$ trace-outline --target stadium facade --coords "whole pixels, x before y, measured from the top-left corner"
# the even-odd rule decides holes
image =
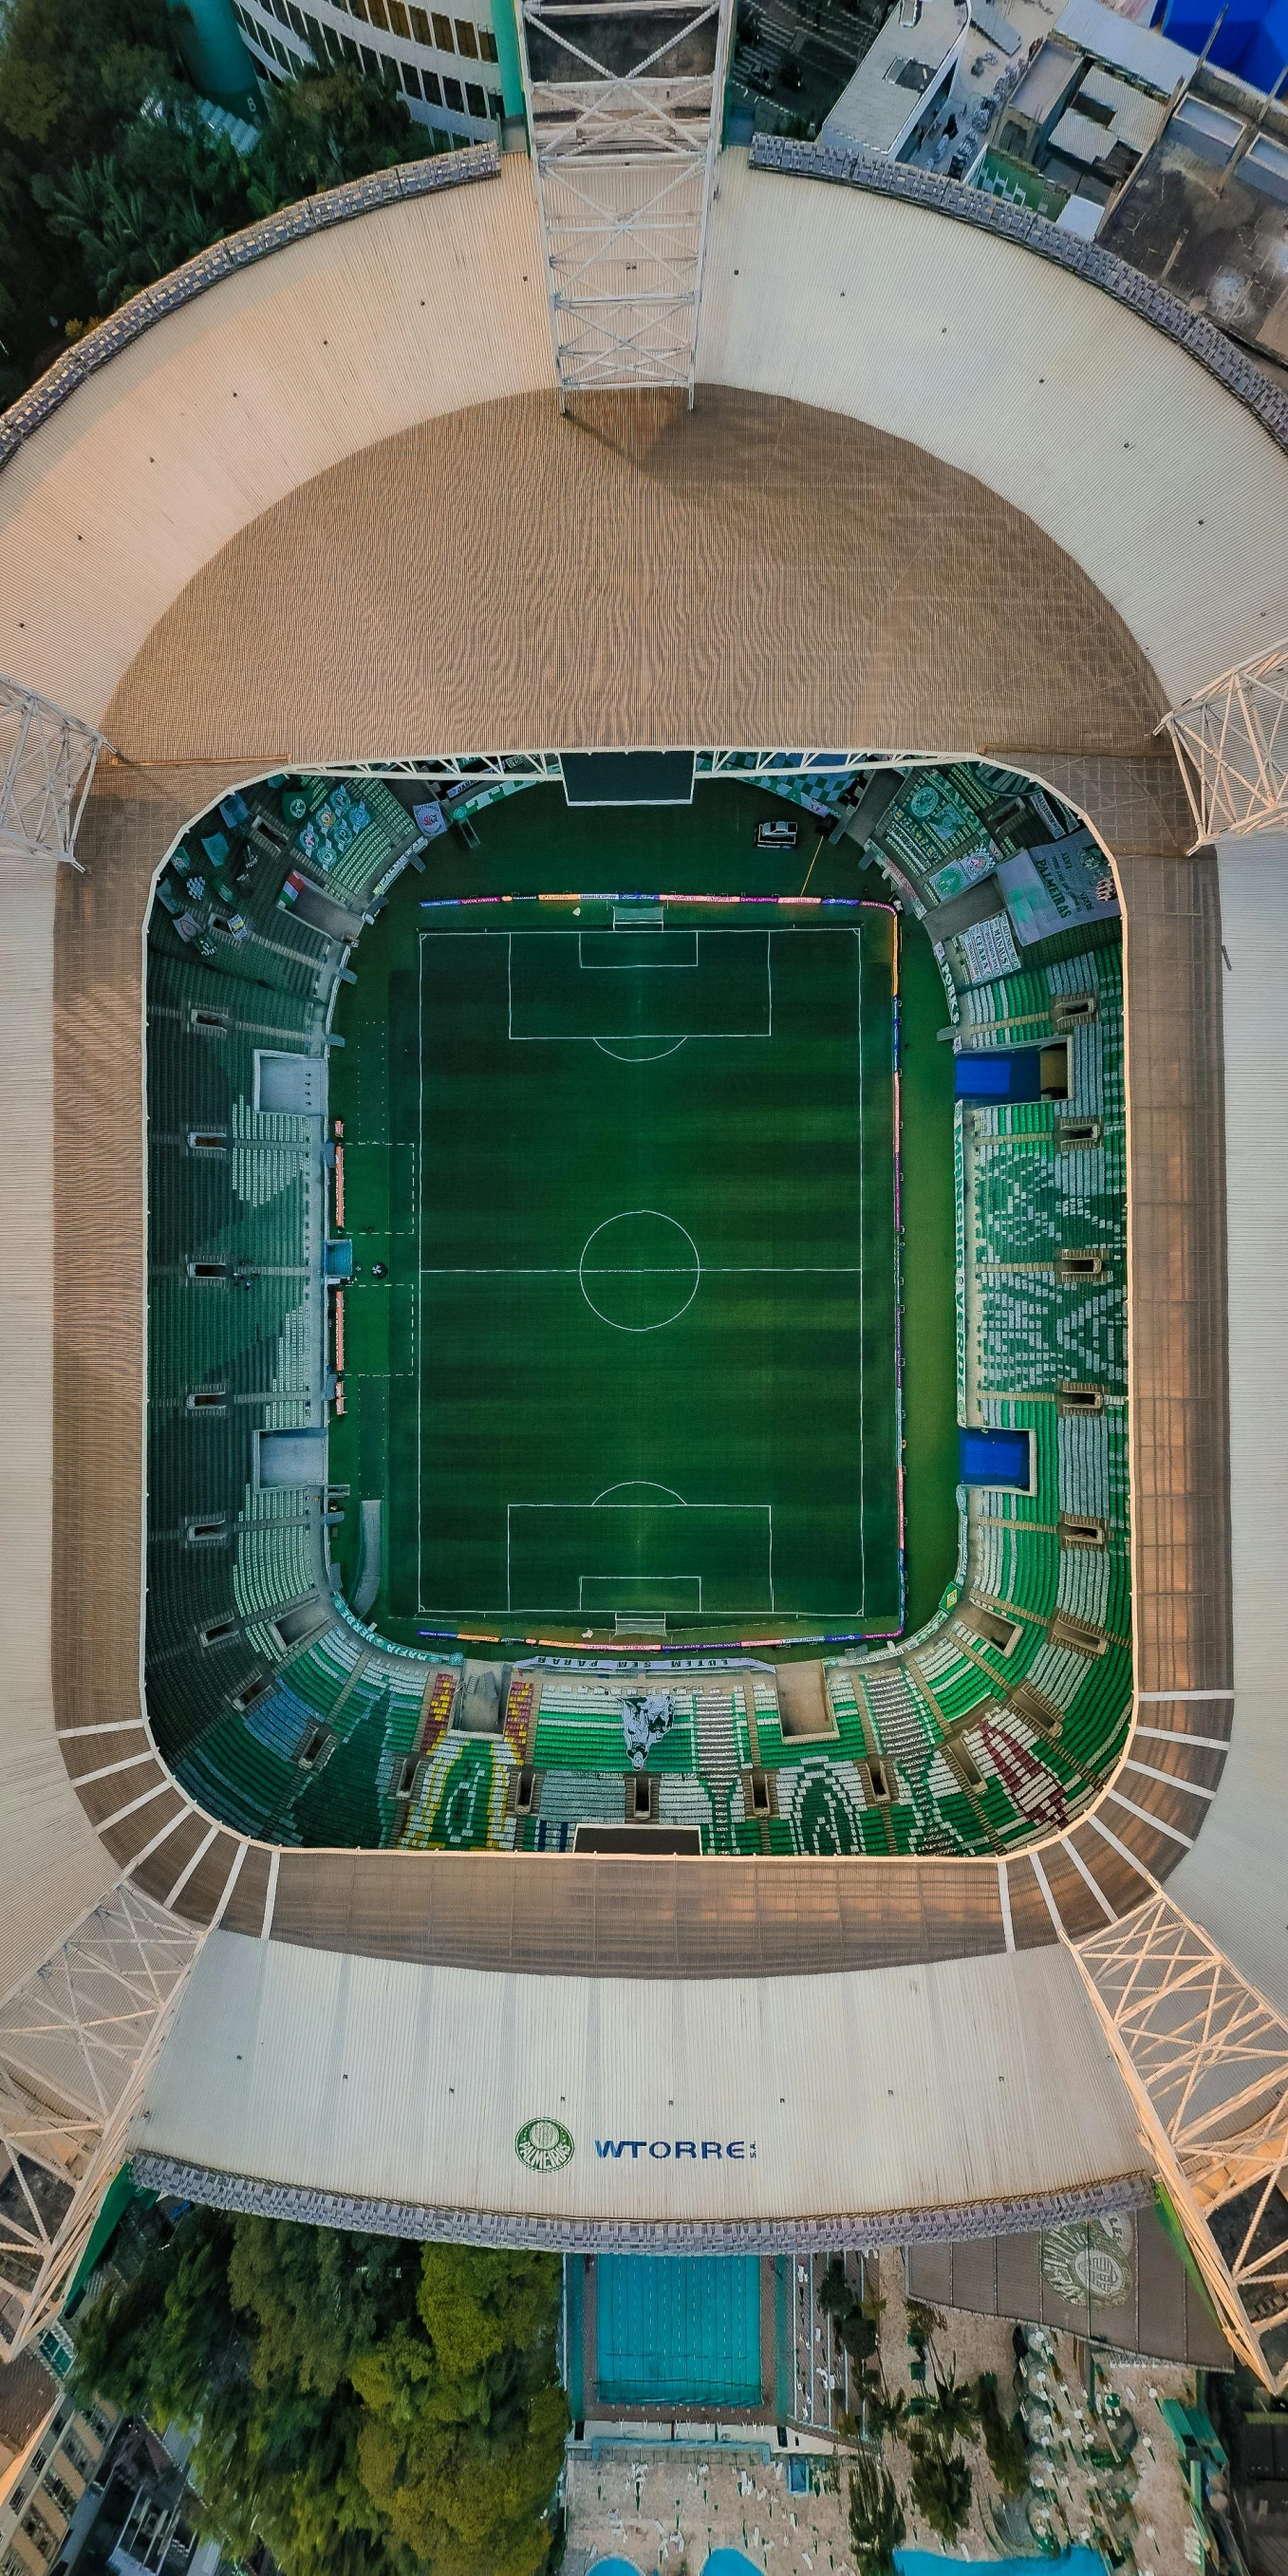
[[[106,326],[0,424],[0,662],[9,673],[3,815],[8,1657],[0,1758],[0,2337],[16,2346],[51,2309],[119,2161],[210,2200],[492,2242],[770,2248],[989,2234],[1171,2197],[1230,2340],[1272,2385],[1288,2378],[1288,1987],[1279,1675],[1284,1307],[1276,1098],[1287,803],[1276,733],[1288,622],[1287,407],[1250,365],[1115,263],[945,187],[908,195],[798,151],[760,168],[733,151],[682,216],[697,264],[628,389],[631,333],[546,295],[552,186],[536,100],[539,202],[523,156],[464,155],[345,192],[217,251]],[[200,910],[165,991],[153,979],[161,878],[198,817],[249,831],[266,784],[418,773],[430,787],[560,773],[562,753],[646,749],[861,789],[869,772],[983,770],[1095,835],[1122,929],[1024,981],[1005,956],[966,972],[960,910],[938,940],[957,1057],[1026,1027],[1065,1052],[1074,1164],[1123,1136],[1121,1250],[1109,1205],[1055,1246],[1041,1189],[1004,1257],[971,1239],[969,1170],[1024,1129],[1005,1108],[961,1109],[961,1348],[982,1312],[992,1384],[972,1379],[962,1420],[1029,1439],[1030,1487],[964,1495],[958,1575],[924,1634],[821,1653],[817,1691],[862,1833],[760,1838],[755,1731],[790,1751],[772,1656],[763,1700],[727,1657],[745,1838],[675,1854],[559,1849],[511,1826],[472,1850],[310,1842],[280,1800],[249,1820],[190,1750],[289,1688],[322,1630],[359,1640],[321,1715],[379,1678],[387,1730],[399,1656],[327,1584],[326,1471],[289,1478],[294,1573],[250,1597],[242,1471],[200,1505],[148,1472],[148,1291],[164,1212],[147,1177],[162,1009],[180,1033],[169,1118],[191,1161],[219,1137],[310,1160],[256,1089],[266,1051],[326,1062],[341,963],[363,946],[314,904],[315,938],[247,898],[244,952]],[[996,1265],[1053,1283],[1049,1378],[1037,1387],[969,1294]],[[183,1712],[210,1685],[208,1546],[218,1522],[240,1660],[185,1742]],[[1109,1336],[1093,1369],[1068,1320],[1092,1282],[1125,1311],[1126,1405]],[[221,1119],[179,1079],[195,1046],[242,1047]],[[300,1186],[309,1311],[324,1316],[331,1206]],[[1023,1753],[1034,1804],[993,1791],[1002,1736]],[[252,971],[258,1004],[215,1001],[200,975]],[[161,1618],[177,1684],[143,1684]],[[273,1411],[274,1376],[249,1429],[318,1431]],[[905,937],[940,897],[904,878]],[[169,1404],[217,1393],[203,1353]],[[1047,1176],[1059,1148],[1049,1107],[1033,1122]],[[416,1705],[461,1655],[434,1650]],[[1027,1546],[1047,1569],[1022,1601]]]

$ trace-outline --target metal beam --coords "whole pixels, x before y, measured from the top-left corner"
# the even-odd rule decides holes
[[[1226,2335],[1240,2356],[1275,2394],[1288,2387],[1288,2199],[1284,2191],[1288,2149],[1288,2024],[1159,1887],[1144,1906],[1070,1946]]]
[[[10,678],[0,675],[0,854],[52,859],[74,863],[75,838],[96,762],[105,740],[96,730]]]
[[[1287,638],[1214,680],[1207,689],[1168,714],[1156,730],[1167,732],[1178,755],[1200,845],[1222,836],[1288,823],[1288,642]]]
[[[519,30],[560,408],[573,391],[618,388],[682,387],[692,405],[700,299],[715,158],[719,149],[732,0],[546,0],[520,0]]]
[[[156,1904],[123,1880],[0,2005],[0,2361],[14,2356],[58,2311],[69,2280],[89,2241],[103,2199],[124,2157],[128,2133],[171,2017],[206,1934]]]
[[[908,747],[796,749],[696,748],[695,776],[794,782],[815,778],[824,783],[872,768],[943,767],[943,755]],[[457,785],[482,792],[490,787],[562,782],[562,753],[546,751],[473,756],[437,755],[312,763],[309,774],[346,776],[403,777],[446,789]],[[577,749],[614,748],[587,744]]]

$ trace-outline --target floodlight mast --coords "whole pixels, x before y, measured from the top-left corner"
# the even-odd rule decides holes
[[[518,16],[530,144],[534,168],[560,409],[577,390],[681,388],[693,404],[700,302],[715,158],[720,146],[732,0],[535,0],[521,0]]]

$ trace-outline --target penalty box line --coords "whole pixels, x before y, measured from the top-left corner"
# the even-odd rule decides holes
[[[773,1564],[773,1503],[705,1503],[691,1505],[680,1500],[656,1505],[620,1505],[604,1504],[576,1505],[553,1501],[506,1502],[506,1610],[512,1613],[512,1522],[514,1513],[549,1512],[584,1514],[588,1512],[647,1514],[706,1512],[765,1516],[767,1544],[766,1569],[770,1615],[775,1611]],[[638,1580],[642,1582],[697,1581],[701,1603],[702,1576],[687,1572],[651,1577],[577,1576],[579,1608],[583,1583],[591,1581]],[[523,1615],[569,1616],[552,1605],[528,1605]]]
[[[660,932],[642,928],[619,929],[615,926],[612,930],[602,928],[578,932],[578,962],[580,970],[589,973],[627,973],[669,971],[682,972],[697,971],[700,965],[699,944],[701,933],[695,928],[670,929]],[[674,939],[692,942],[692,955],[680,958],[670,954],[648,959],[633,955],[606,959],[599,963],[585,956],[584,943],[588,938],[637,940],[641,942]]]
[[[530,937],[533,933],[507,933],[507,1036],[511,1043],[589,1044],[660,1043],[666,1039],[706,1041],[764,1042],[773,1038],[772,940],[775,932],[720,930],[694,933],[695,940],[737,937],[764,938],[767,1022],[763,1029],[660,1031],[637,1030],[604,1032],[568,1030],[545,1034],[517,1032],[514,1027],[513,979],[513,946],[515,936]],[[421,932],[422,945],[426,938],[461,935]],[[578,933],[579,971],[583,971],[581,957]],[[544,936],[569,935],[548,933]]]
[[[578,1576],[578,1613],[584,1613],[587,1606],[584,1599],[586,1585],[608,1585],[618,1592],[633,1585],[644,1587],[654,1583],[659,1587],[674,1587],[682,1584],[695,1586],[697,1594],[696,1612],[700,1617],[703,1607],[703,1578],[700,1574],[674,1573],[663,1577],[653,1578],[629,1574],[582,1574]]]

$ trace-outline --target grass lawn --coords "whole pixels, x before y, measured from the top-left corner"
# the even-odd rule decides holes
[[[792,856],[754,851],[754,821],[787,809],[755,790],[709,785],[689,809],[570,814],[558,791],[532,790],[479,818],[480,850],[431,845],[425,876],[407,875],[359,950],[338,1014],[331,1106],[344,1123],[346,1210],[357,1275],[346,1297],[346,1415],[332,1427],[332,1476],[353,1488],[338,1554],[349,1574],[362,1495],[385,1502],[384,1572],[375,1620],[409,1642],[423,1626],[577,1638],[628,1613],[696,1638],[893,1629],[900,1619],[900,1418],[897,1383],[893,1019],[896,926],[887,910],[793,914],[667,909],[665,929],[614,926],[610,906],[522,902],[481,912],[423,910],[425,896],[577,886],[612,890],[797,891],[813,857],[810,891],[877,894],[848,847],[832,852],[806,815]],[[904,1168],[904,1224],[949,1260],[905,1314],[912,1420],[945,1458],[953,1435],[951,1107],[916,1187]],[[952,1463],[937,1515],[909,1502],[913,1616],[925,1616],[953,1568]],[[903,973],[902,1006],[929,1087],[942,1069],[931,985]],[[904,1075],[904,1117],[930,1132]]]

